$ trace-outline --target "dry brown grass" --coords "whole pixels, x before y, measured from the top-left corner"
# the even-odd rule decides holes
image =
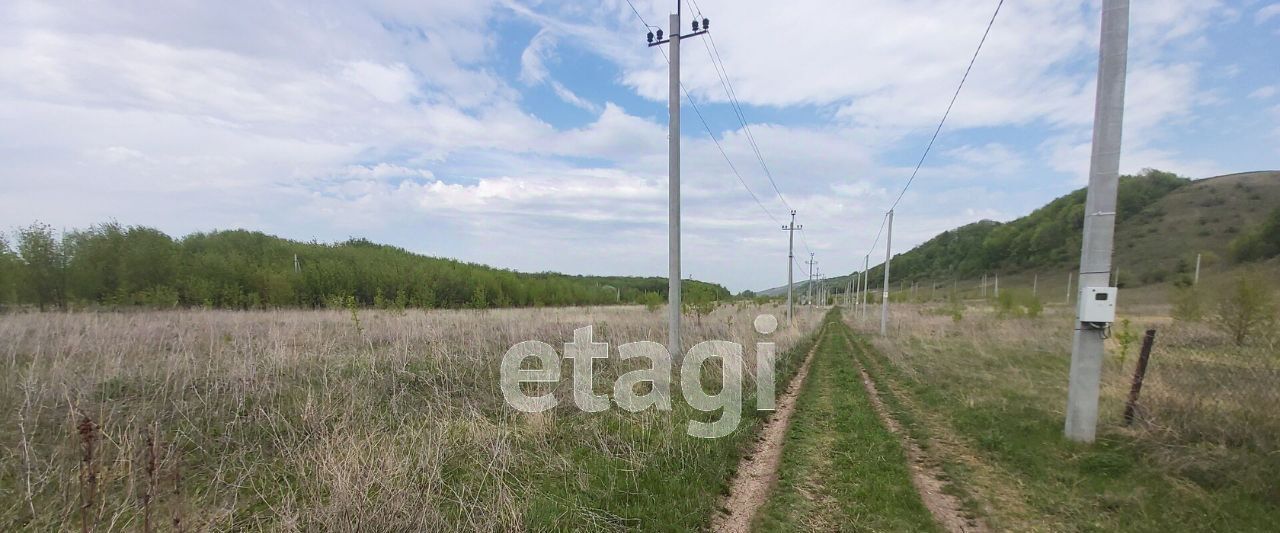
[[[1156,342],[1140,400],[1139,421],[1125,428],[1121,416],[1141,342],[1135,342],[1121,362],[1117,330],[1108,342],[1100,406],[1099,435],[1109,443],[1089,453],[1113,453],[1112,446],[1133,451],[1134,457],[1165,481],[1128,494],[1122,507],[1171,504],[1141,500],[1170,487],[1212,514],[1221,513],[1222,525],[1280,513],[1280,452],[1280,356],[1274,331],[1246,347],[1236,346],[1228,334],[1210,325],[1172,321],[1165,305],[1131,305],[1121,312],[1139,341],[1144,329],[1157,328]],[[926,402],[947,407],[944,412],[916,412],[934,434],[946,438],[958,432],[977,455],[995,459],[997,469],[1027,470],[1022,474],[1006,472],[998,484],[1025,484],[1019,475],[1045,475],[1047,487],[1054,483],[1053,469],[1037,471],[1035,452],[1017,447],[1056,441],[1060,431],[1071,346],[1072,309],[1051,306],[1040,319],[1000,319],[989,308],[970,305],[957,322],[938,305],[895,305],[890,338],[878,338],[878,313],[865,323],[853,318],[848,322],[875,337],[873,343],[916,395],[946,389]],[[996,518],[1025,503],[987,499]],[[1046,529],[1070,528],[1071,519],[1055,522],[1041,512]],[[1079,489],[1082,503],[1113,498]],[[1095,476],[1090,469],[1114,460],[1106,456],[1081,471]],[[1024,440],[1010,440],[1021,428],[1031,436]],[[1066,457],[1083,456],[1067,447]],[[1234,509],[1223,502],[1247,502]],[[1142,485],[1137,476],[1124,482]],[[991,480],[969,480],[976,486]]]
[[[662,437],[685,432],[670,413],[582,415],[567,404],[541,415],[518,415],[503,405],[497,379],[499,358],[513,343],[534,338],[559,347],[579,326],[594,325],[596,340],[612,344],[642,340],[665,342],[664,314],[633,307],[472,311],[360,312],[359,331],[347,311],[187,311],[120,313],[26,314],[0,316],[1,408],[9,421],[0,432],[0,529],[56,530],[76,528],[82,511],[97,530],[140,529],[143,519],[142,497],[148,494],[151,522],[176,529],[507,530],[525,528],[533,500],[528,481],[545,475],[587,488],[596,472],[580,458],[593,452],[638,464],[656,455],[694,453],[683,440]],[[757,340],[750,321],[761,311],[783,316],[776,307],[725,306],[696,323],[691,316],[683,335],[686,347],[704,339],[725,339],[749,346]],[[96,471],[96,498],[82,510],[80,474],[84,449],[75,428],[86,417],[101,429],[91,467]],[[618,526],[604,511],[566,491],[564,523]],[[770,337],[784,354],[821,318],[800,314],[796,331],[781,330]],[[147,438],[154,427],[153,473],[148,474]],[[560,393],[571,390],[567,374]]]

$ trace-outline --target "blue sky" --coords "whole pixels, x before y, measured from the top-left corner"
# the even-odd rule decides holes
[[[439,0],[364,2],[13,2],[0,10],[0,229],[39,220],[68,229],[105,221],[154,226],[175,235],[241,226],[297,239],[331,241],[359,235],[425,253],[527,271],[653,275],[666,274],[666,63],[657,50],[645,46],[645,29],[625,1]],[[685,274],[723,283],[735,290],[773,287],[786,280],[786,235],[778,225],[791,205],[806,228],[798,253],[815,252],[823,272],[837,276],[860,266],[886,210],[910,174],[990,18],[995,1],[921,0],[815,1],[701,0],[684,8],[711,18],[714,41],[758,147],[787,204],[775,194],[728,100],[705,37],[685,42],[683,79],[714,135],[763,209],[747,194],[686,100],[684,111]],[[1100,1],[1024,0],[1005,4],[951,117],[895,217],[895,248],[903,250],[947,229],[983,218],[1009,220],[1084,184],[1088,160]],[[1122,172],[1154,167],[1196,177],[1280,167],[1280,1],[1163,0],[1133,3]],[[633,0],[642,18],[665,26],[674,1]]]

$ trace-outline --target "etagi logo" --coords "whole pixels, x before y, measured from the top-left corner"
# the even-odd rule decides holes
[[[578,408],[590,413],[610,409],[612,403],[630,412],[639,412],[653,407],[669,411],[672,407],[671,393],[672,365],[671,355],[663,345],[649,340],[618,345],[618,361],[640,358],[649,361],[649,367],[630,371],[620,376],[614,384],[612,397],[595,393],[592,368],[594,359],[609,359],[609,344],[592,342],[593,327],[574,329],[574,342],[564,343],[564,357],[573,360],[573,399]],[[682,396],[691,407],[703,412],[724,411],[715,422],[688,421],[687,435],[701,438],[718,438],[730,434],[740,423],[742,406],[743,350],[739,343],[709,339],[690,348],[680,369],[680,384]],[[522,383],[558,383],[561,379],[561,361],[553,347],[545,342],[530,340],[515,344],[504,354],[501,364],[501,389],[507,404],[517,410],[528,413],[542,412],[556,407],[560,401],[551,393],[530,397],[521,388]],[[757,410],[768,411],[775,410],[775,343],[759,341],[756,345],[756,380]],[[722,386],[717,394],[708,394],[702,387],[702,367],[711,358],[720,358]],[[773,315],[756,316],[754,327],[759,334],[768,335],[776,330],[779,322]],[[529,358],[537,360],[537,368],[521,368]],[[637,395],[636,386],[648,382],[647,393]]]

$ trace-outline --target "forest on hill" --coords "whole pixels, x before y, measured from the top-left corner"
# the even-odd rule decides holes
[[[41,222],[15,230],[12,241],[0,233],[0,306],[30,305],[43,309],[91,306],[199,307],[241,309],[294,307],[471,308],[588,305],[623,303],[660,304],[666,300],[667,278],[575,276],[555,273],[523,273],[412,253],[403,249],[356,238],[333,244],[293,241],[255,231],[237,230],[196,233],[177,239],[151,227],[123,226],[113,222],[60,234]],[[687,279],[682,286],[684,301],[691,304],[729,298],[729,291],[721,286]]]
[[[1048,266],[1078,262],[1080,251],[1087,189],[1079,189],[1054,200],[1024,217],[1005,223],[981,221],[945,232],[909,251],[893,258],[891,273],[893,280],[936,279],[973,277],[989,271],[1015,271],[1035,266]],[[1148,169],[1139,175],[1121,176],[1118,194],[1116,221],[1119,225],[1134,217],[1149,205],[1192,181],[1171,173]],[[871,279],[881,279],[884,272],[877,267],[872,269]]]
[[[1177,280],[1188,276],[1198,254],[1203,253],[1207,265],[1218,267],[1268,259],[1280,255],[1280,172],[1268,171],[1242,173],[1193,181],[1169,172],[1148,169],[1138,174],[1121,176],[1118,190],[1114,264],[1124,271],[1118,282],[1123,285],[1138,285]],[[1081,188],[1054,200],[1023,217],[1007,222],[983,220],[946,231],[918,246],[893,256],[891,267],[891,283],[978,278],[985,273],[1014,273],[1031,270],[1074,270],[1079,260],[1087,189]],[[884,275],[881,265],[870,269],[870,287],[878,287]],[[847,275],[826,280],[833,285],[843,288]],[[768,290],[765,294],[785,294],[785,286]]]

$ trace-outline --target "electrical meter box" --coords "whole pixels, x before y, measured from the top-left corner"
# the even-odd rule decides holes
[[[1115,322],[1117,291],[1116,287],[1087,287],[1082,290],[1079,300],[1079,322],[1110,323]]]

